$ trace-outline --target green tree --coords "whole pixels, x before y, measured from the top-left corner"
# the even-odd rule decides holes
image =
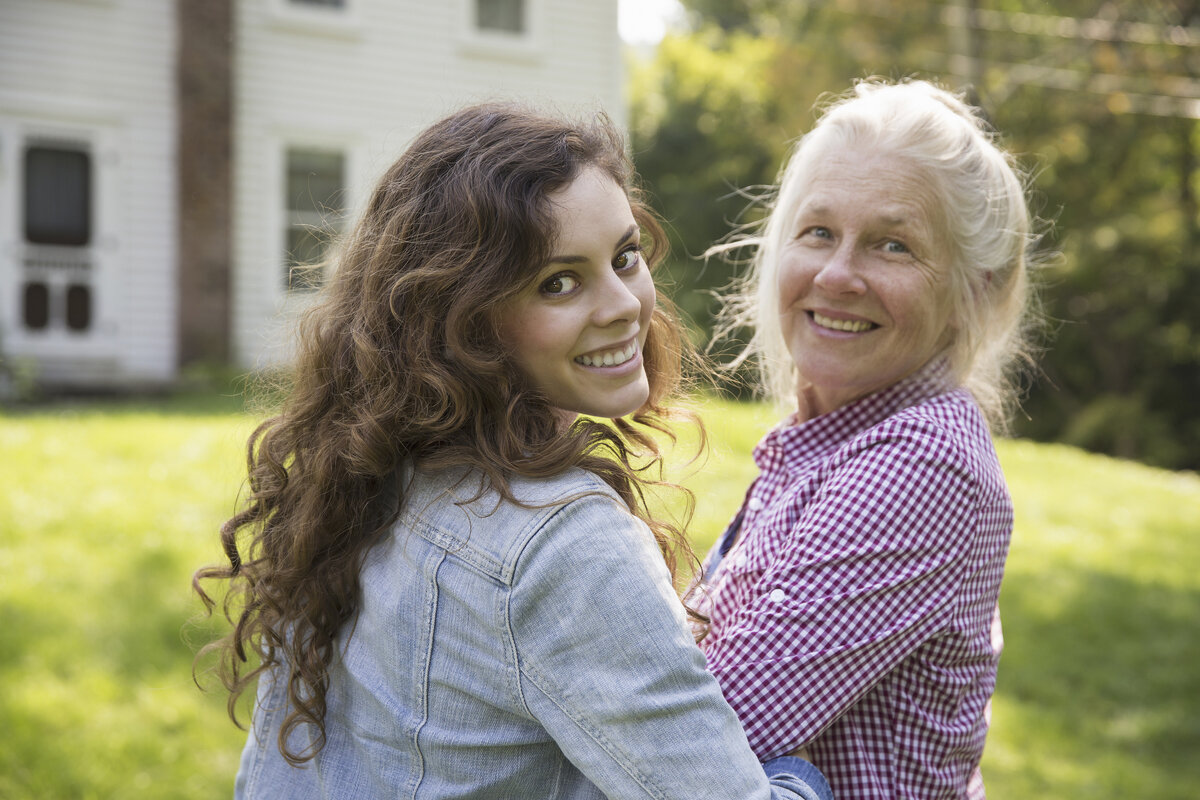
[[[1200,386],[1200,336],[1195,305],[1200,296],[1196,195],[1197,104],[1179,93],[1196,95],[1197,37],[1196,3],[1149,7],[1141,20],[1057,17],[1044,19],[1036,36],[1003,29],[1004,16],[981,38],[982,90],[1001,130],[1008,131],[1017,149],[1032,155],[1045,214],[1054,218],[1060,256],[1044,273],[1046,311],[1055,333],[1043,363],[1044,379],[1034,387],[1017,430],[1038,439],[1065,441],[1095,450],[1176,468],[1200,468],[1200,421],[1191,398]],[[1095,11],[1077,3],[1079,15]]]
[[[664,39],[653,62],[635,65],[630,74],[634,108],[632,138],[635,158],[654,205],[664,212],[673,255],[667,266],[680,308],[702,328],[707,328],[716,305],[707,291],[729,283],[733,267],[720,259],[703,260],[704,250],[733,227],[751,221],[755,212],[746,196],[773,180],[788,138],[793,134],[781,119],[780,96],[767,81],[782,57],[778,40],[708,27],[694,34]]]
[[[708,292],[730,281],[733,267],[694,259],[707,245],[758,214],[735,189],[771,184],[791,141],[811,126],[813,102],[825,92],[842,92],[854,79],[869,75],[928,77],[972,93],[1032,172],[1038,211],[1048,224],[1047,249],[1057,253],[1041,270],[1045,308],[1053,335],[1016,427],[1020,433],[1177,468],[1200,468],[1200,416],[1192,410],[1200,381],[1200,242],[1196,197],[1200,107],[1198,2],[1150,3],[1131,8],[1111,3],[1016,0],[902,3],[895,0],[686,0],[692,31],[666,39],[654,57],[632,69],[634,154],[655,203],[671,220],[677,298],[704,332],[709,331],[714,304]]]

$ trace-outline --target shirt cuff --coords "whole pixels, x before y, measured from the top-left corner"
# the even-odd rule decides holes
[[[806,800],[833,800],[832,791],[825,777],[814,764],[798,757],[790,756],[781,756],[763,763],[763,769],[773,785],[789,788]]]

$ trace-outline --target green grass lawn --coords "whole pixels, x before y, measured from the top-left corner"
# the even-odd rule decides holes
[[[0,416],[0,457],[5,478],[0,496],[0,798],[208,798],[229,796],[243,736],[228,720],[221,696],[202,694],[191,681],[192,646],[206,637],[189,584],[195,566],[218,560],[217,527],[233,511],[242,478],[244,441],[254,423],[236,398],[191,400],[149,404],[89,404]],[[1200,641],[1200,478],[1092,456],[1073,449],[1018,441],[1000,443],[1000,453],[1017,506],[1017,524],[1001,601],[1007,641],[984,768],[991,798],[1192,798],[1200,778]],[[702,552],[722,528],[755,471],[747,453],[773,417],[766,407],[711,402],[703,408],[713,439],[710,455],[686,480],[699,499],[693,530]]]

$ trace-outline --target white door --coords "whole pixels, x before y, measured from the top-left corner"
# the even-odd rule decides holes
[[[98,165],[98,133],[82,130],[63,132],[16,125],[8,127],[0,152],[0,325],[0,350],[6,357],[31,363],[39,379],[54,384],[93,384],[113,374],[116,364],[112,338],[101,333],[111,325],[104,325],[105,266],[102,227],[105,217],[100,206],[106,174]]]

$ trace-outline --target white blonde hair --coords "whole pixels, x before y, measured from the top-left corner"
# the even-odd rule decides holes
[[[795,216],[827,154],[849,148],[906,160],[929,183],[940,209],[947,241],[951,242],[950,289],[954,335],[946,353],[954,381],[970,390],[994,429],[1003,429],[1016,394],[1011,380],[1012,366],[1029,359],[1027,324],[1032,297],[1028,272],[1034,238],[1023,177],[1013,158],[997,144],[996,136],[977,109],[954,94],[925,81],[890,82],[868,78],[829,104],[812,130],[798,141],[783,171],[760,232],[714,247],[709,253],[753,247],[749,272],[726,299],[718,325],[718,337],[743,326],[753,329],[753,337],[734,364],[757,358],[762,391],[780,403],[794,401],[798,375],[782,334],[776,285],[780,252],[792,234]]]

